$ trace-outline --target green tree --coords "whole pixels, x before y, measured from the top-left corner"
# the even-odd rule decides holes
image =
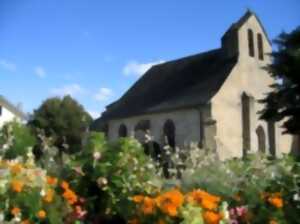
[[[279,121],[285,119],[283,126],[285,129],[284,133],[296,134],[300,135],[300,26],[290,33],[283,33],[274,41],[279,48],[272,54],[273,59],[272,64],[266,67],[270,74],[276,81],[276,83],[272,85],[272,91],[267,94],[266,98],[261,101],[265,104],[265,108],[262,112],[261,118],[267,120]]]
[[[53,138],[53,142],[55,146],[59,148],[59,152],[73,153],[81,149],[83,139],[86,132],[92,120],[91,116],[85,111],[83,107],[70,96],[66,96],[62,98],[57,97],[46,99],[38,109],[34,111],[32,118],[29,124],[38,134],[41,129],[44,132],[45,136]]]

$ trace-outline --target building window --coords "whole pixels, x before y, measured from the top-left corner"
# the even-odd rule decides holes
[[[127,127],[123,124],[121,124],[119,128],[119,137],[127,137]]]
[[[150,121],[148,120],[143,120],[139,121],[135,127],[134,132],[135,130],[135,138],[142,143],[144,143],[148,140],[146,139],[147,134],[150,134]]]
[[[2,106],[0,106],[0,116],[2,116]]]
[[[243,93],[242,96],[242,127],[243,145],[243,155],[244,157],[247,153],[247,152],[251,150],[251,125],[250,127],[251,121],[251,97],[249,96],[245,93]]]
[[[166,145],[167,143],[170,147],[174,148],[175,146],[175,125],[173,121],[171,120],[167,120],[164,125],[163,129],[164,137],[166,141]]]
[[[254,42],[253,31],[250,29],[248,29],[248,44],[249,52],[249,56],[254,57]]]
[[[268,132],[269,148],[270,154],[274,157],[276,157],[276,137],[275,126],[275,122],[273,121],[268,121]]]
[[[256,130],[257,137],[258,141],[258,151],[264,153],[266,152],[266,137],[265,132],[262,126],[260,125]]]
[[[263,39],[261,34],[259,33],[258,32],[257,37],[258,55],[260,60],[264,60],[264,54],[263,43]]]

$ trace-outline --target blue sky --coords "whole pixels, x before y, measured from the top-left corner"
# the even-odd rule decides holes
[[[74,97],[95,117],[103,110],[105,106],[118,98],[136,81],[143,71],[153,64],[220,47],[220,37],[231,24],[244,14],[247,8],[255,11],[263,23],[271,39],[275,38],[281,31],[290,31],[300,24],[300,0],[229,0],[225,1],[217,0],[204,1],[196,0],[108,0],[0,0],[0,76],[1,82],[0,93],[14,103],[22,103],[24,112],[31,112],[41,104],[46,98],[57,95],[70,94]]]

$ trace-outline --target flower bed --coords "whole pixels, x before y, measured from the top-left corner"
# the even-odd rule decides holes
[[[24,224],[35,223],[63,223],[72,216],[80,212],[79,199],[75,192],[69,188],[69,184],[54,177],[47,175],[47,171],[44,170],[35,166],[33,160],[29,160],[23,164],[20,160],[6,160],[0,159],[0,223],[20,223]]]

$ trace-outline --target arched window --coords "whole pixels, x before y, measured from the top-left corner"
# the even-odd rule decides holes
[[[163,133],[166,140],[166,142],[170,147],[174,148],[175,146],[175,126],[173,121],[171,120],[167,120],[164,125],[163,129]]]
[[[251,150],[251,129],[250,125],[251,121],[250,116],[251,98],[245,93],[243,93],[241,98],[242,102],[242,127],[243,145],[243,155],[245,156],[247,152],[247,151]]]
[[[264,60],[264,54],[263,43],[263,39],[261,34],[259,32],[257,35],[257,41],[258,51],[258,55],[260,60]]]
[[[253,31],[250,29],[248,29],[248,42],[249,56],[254,57],[254,42]]]
[[[260,125],[256,130],[257,137],[258,141],[258,151],[262,152],[263,153],[267,152],[266,151],[266,137],[265,132],[262,126]]]
[[[127,127],[123,124],[121,124],[119,128],[119,137],[127,137]]]
[[[135,127],[135,138],[139,141],[143,143],[146,141],[146,137],[145,139],[147,132],[151,131],[150,130],[150,121],[148,120],[143,120],[139,121]]]

